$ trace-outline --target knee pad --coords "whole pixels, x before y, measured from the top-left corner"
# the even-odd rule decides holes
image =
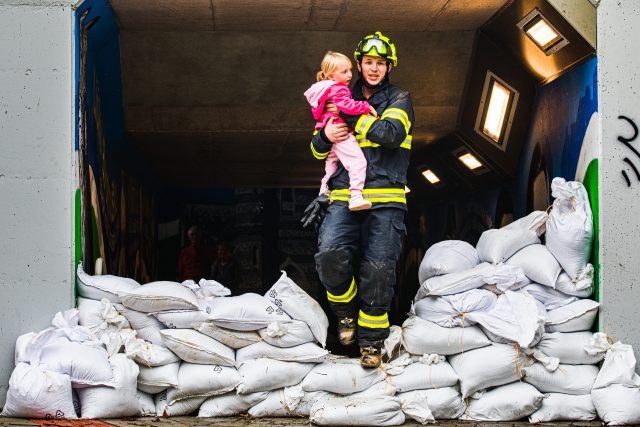
[[[331,288],[338,287],[352,280],[353,274],[352,259],[349,251],[343,248],[331,248],[321,251],[315,255],[316,267],[320,279],[324,285]]]

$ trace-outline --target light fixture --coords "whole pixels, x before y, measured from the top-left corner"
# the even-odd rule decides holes
[[[411,192],[411,189],[407,186],[406,185],[404,189],[406,194],[407,194]]]
[[[524,17],[517,25],[534,44],[548,56],[551,55],[569,43],[567,39],[546,19],[538,9],[534,8],[531,12]]]
[[[430,169],[426,169],[421,173],[426,180],[432,184],[436,184],[440,182],[441,181],[437,175]]]
[[[476,157],[469,153],[465,153],[465,154],[458,156],[458,158],[468,169],[473,170],[477,169],[482,167],[483,165]]]
[[[502,150],[505,151],[517,103],[519,97],[519,93],[505,82],[490,71],[488,69],[487,73],[475,125],[476,132],[495,145]]]

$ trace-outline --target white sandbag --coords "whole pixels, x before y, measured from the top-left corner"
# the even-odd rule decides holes
[[[137,380],[137,385],[138,389],[151,394],[156,394],[170,387],[174,387],[178,386],[178,375],[180,367],[180,362],[176,362],[156,367],[147,367],[139,364],[139,374]]]
[[[559,276],[555,286],[555,289],[565,294],[575,296],[581,298],[587,298],[592,295],[595,289],[594,278],[595,271],[592,264],[587,264],[580,275],[574,280],[564,271]]]
[[[160,333],[161,330],[167,329],[165,325],[158,321],[154,316],[121,306],[122,312],[124,316],[130,324],[131,328],[135,330],[138,338],[148,341],[154,344],[164,345]]]
[[[488,421],[515,421],[525,417],[531,414],[541,407],[544,396],[531,385],[521,382],[515,382],[510,384],[495,388],[481,394],[478,399],[469,399],[469,406],[467,411],[459,418],[465,420]]]
[[[219,396],[214,396],[209,398],[203,402],[199,409],[198,417],[223,417],[240,415],[259,403],[268,397],[269,392],[260,392],[241,395],[232,392]]]
[[[527,348],[536,344],[541,338],[545,330],[545,313],[540,311],[539,307],[534,298],[524,291],[508,291],[499,296],[495,305],[490,311],[476,311],[468,313],[466,317],[471,321],[478,323],[486,330],[497,336],[516,342],[523,348]]]
[[[507,264],[522,268],[526,276],[532,281],[550,287],[554,287],[562,269],[557,261],[545,246],[540,244],[534,244],[523,248],[506,261]]]
[[[589,421],[597,418],[596,410],[592,401],[591,394],[579,395],[570,395],[559,393],[550,393],[545,395],[540,408],[528,417],[531,423],[538,423],[558,421]]]
[[[426,280],[434,276],[438,276],[468,270],[473,268],[480,263],[476,250],[473,246],[464,241],[456,240],[445,240],[437,243],[431,246],[426,252],[420,264],[418,273],[419,283],[423,283]]]
[[[301,386],[305,392],[316,391],[326,391],[342,395],[346,395],[362,391],[384,380],[385,376],[384,372],[377,369],[364,369],[360,364],[358,359],[332,358],[314,367],[302,381]]]
[[[460,379],[460,386],[462,397],[466,398],[481,390],[510,383],[519,380],[523,375],[522,367],[524,366],[525,356],[516,346],[495,343],[490,346],[468,351],[464,353],[449,357],[449,362]]]
[[[405,415],[421,424],[435,423],[435,419],[429,407],[428,399],[424,389],[412,392],[412,394],[404,393],[397,397],[400,401],[402,410]]]
[[[389,359],[397,356],[399,352],[400,346],[402,339],[402,327],[395,325],[391,325],[389,329],[389,335],[385,340],[383,346],[383,355],[386,355]]]
[[[78,307],[79,319],[78,324],[87,327],[99,337],[101,332],[107,332],[111,330],[117,330],[129,328],[131,327],[126,318],[116,310],[112,303],[108,299],[104,298],[99,301],[78,297]]]
[[[154,400],[152,395],[139,390],[137,392],[137,397],[140,408],[140,412],[139,415],[144,417],[149,416],[156,416],[156,410]]]
[[[492,309],[496,302],[497,298],[495,294],[487,290],[479,289],[473,289],[459,294],[440,296],[441,297],[429,296],[424,298],[416,302],[411,309],[412,313],[423,319],[430,321],[444,327],[470,326],[476,323],[467,319],[468,314],[475,311],[488,311]]]
[[[598,312],[599,303],[593,300],[581,299],[565,306],[547,312],[546,332],[572,332],[590,330],[594,322]]]
[[[200,406],[208,397],[206,396],[198,396],[176,400],[170,403],[167,399],[168,390],[164,390],[154,396],[154,402],[156,406],[156,416],[161,417],[186,416],[196,412]]]
[[[287,276],[286,272],[282,271],[282,275],[278,280],[265,294],[265,298],[269,299],[272,303],[283,310],[293,319],[303,321],[308,325],[316,339],[324,348],[326,345],[327,329],[329,324],[328,319],[324,311],[317,301],[312,298],[301,288],[297,285]]]
[[[153,316],[170,329],[185,329],[192,328],[194,323],[206,321],[209,316],[205,310],[170,310],[157,313],[153,313]]]
[[[283,322],[291,320],[290,316],[270,301],[260,295],[253,293],[246,293],[239,296],[231,297],[215,298],[211,303],[212,310],[208,321],[224,328],[243,331],[256,331],[266,327],[273,322]]]
[[[80,263],[77,268],[77,290],[80,297],[86,298],[99,301],[105,298],[114,303],[120,303],[121,301],[119,294],[123,292],[128,292],[136,289],[141,286],[138,282],[132,279],[110,275],[92,276],[85,273]]]
[[[636,364],[636,359],[632,347],[618,341],[609,347],[597,378],[594,385],[593,389],[605,388],[613,384],[621,384],[630,387],[640,387],[640,376],[635,372]],[[594,338],[600,337],[605,334],[599,333]]]
[[[129,339],[125,344],[125,354],[141,365],[151,367],[161,366],[180,361],[180,358],[163,345],[157,344],[153,344],[144,340],[135,338],[133,339]]]
[[[578,300],[578,298],[574,296],[564,294],[557,290],[550,287],[533,283],[522,288],[530,295],[543,304],[546,310],[553,310],[562,307]]]
[[[360,392],[353,393],[348,396],[355,398],[363,398],[381,396],[396,396],[397,388],[385,380],[377,383]],[[332,396],[336,396],[333,393],[326,392]]]
[[[262,340],[257,331],[239,331],[220,327],[210,322],[198,322],[193,325],[194,329],[222,343],[231,348],[236,350],[261,341]]]
[[[77,418],[72,399],[72,389],[69,375],[48,371],[40,366],[32,366],[26,363],[18,363],[13,371],[9,380],[9,385],[4,406],[1,415],[7,417],[60,419],[65,418],[69,419]]]
[[[403,324],[402,340],[403,346],[409,353],[419,355],[436,353],[434,354],[447,355],[456,354],[465,351],[491,345],[491,341],[486,336],[477,326],[472,326],[463,328],[459,327],[446,328],[420,318],[415,316],[410,316]]]
[[[212,365],[195,364],[184,362],[180,366],[178,377],[178,386],[167,389],[167,401],[170,406],[176,401],[195,397],[220,395],[225,394],[233,390],[239,384],[241,379],[239,373],[235,368]]]
[[[540,240],[536,232],[531,230],[514,228],[510,229],[503,228],[501,229],[491,229],[484,231],[481,235],[476,247],[479,257],[482,262],[489,262],[493,264],[498,264],[504,262],[524,247],[534,244],[540,244]]]
[[[606,349],[594,349],[593,351],[587,352],[584,348],[589,346],[593,338],[593,333],[586,331],[581,332],[563,333],[558,332],[552,333],[545,333],[536,348],[548,356],[558,358],[560,363],[565,364],[581,365],[586,364],[596,364],[603,360],[605,355]]]
[[[238,394],[246,394],[264,391],[269,391],[299,384],[315,365],[310,363],[286,362],[272,359],[261,358],[246,361],[237,369],[242,379],[237,387]]]
[[[45,369],[69,375],[74,388],[101,385],[112,385],[114,380],[114,375],[107,351],[101,346],[100,347],[61,340],[57,340],[43,347],[39,359],[39,364]]]
[[[283,348],[273,346],[264,342],[260,342],[244,347],[236,351],[236,362],[238,366],[249,360],[261,358],[266,358],[284,361],[307,363],[319,363],[324,360],[328,352],[317,345],[313,343],[308,343],[293,347]]]
[[[504,229],[526,229],[535,231],[538,236],[540,236],[545,233],[546,228],[546,224],[548,220],[548,214],[544,211],[533,211],[528,215],[513,222],[501,228]]]
[[[429,295],[444,295],[455,294],[480,287],[484,285],[482,278],[493,270],[494,266],[489,263],[482,263],[469,270],[432,277],[424,281],[421,285],[415,297],[415,302]]]
[[[621,384],[611,384],[609,387],[592,390],[591,396],[598,415],[607,425],[636,425],[640,424],[640,388],[636,387],[631,387]]]
[[[457,419],[464,413],[466,406],[457,388],[453,387],[445,387],[436,389],[418,390],[397,394],[396,397],[402,402],[409,400],[419,399],[426,395],[428,406],[434,418],[438,420],[447,419]]]
[[[82,418],[115,418],[135,416],[139,415],[140,411],[140,406],[138,402],[136,385],[139,370],[138,365],[123,354],[115,354],[109,359],[113,369],[114,379],[114,387],[106,387],[102,386],[82,388],[77,391],[80,401]]]
[[[372,425],[379,426],[402,425],[405,421],[405,417],[399,400],[393,397],[384,396],[379,397],[360,399],[353,399],[349,397],[336,397],[323,400],[313,405],[310,412],[310,421],[316,424],[323,425],[368,426]]]
[[[212,299],[216,297],[223,297],[231,295],[231,291],[226,287],[217,281],[203,278],[197,284],[192,280],[187,280],[182,282],[181,285],[186,287],[192,291],[200,299]]]
[[[292,347],[310,342],[314,342],[315,338],[307,323],[297,320],[293,320],[288,322],[275,322],[270,324],[267,328],[259,330],[258,332],[261,338],[267,343],[274,346],[285,348]]]
[[[507,290],[517,290],[531,283],[521,268],[503,263],[498,265],[491,271],[483,276],[482,279],[485,284],[481,287],[490,291],[498,295],[502,294]]]
[[[321,391],[313,392],[303,392],[301,386],[297,385],[269,392],[266,398],[249,409],[249,415],[256,418],[267,417],[308,417],[312,406],[317,403],[334,396],[333,394]]]
[[[14,355],[14,363],[16,367],[20,363],[30,363],[29,352],[28,348],[31,344],[36,338],[38,334],[34,332],[30,332],[19,336],[16,340]]]
[[[593,240],[593,222],[592,213],[587,192],[583,184],[576,181],[566,182],[563,178],[555,177],[551,184],[552,195],[555,199],[547,224],[546,245],[549,250],[558,260],[562,267],[572,279],[576,279],[582,272],[591,256]]]
[[[397,388],[397,392],[406,392],[416,390],[421,390],[434,388],[451,387],[458,383],[458,376],[449,363],[443,360],[436,363],[428,363],[418,362],[405,366],[401,374],[388,377],[387,381]]]
[[[170,350],[183,360],[190,363],[209,364],[225,366],[235,366],[235,355],[233,350],[212,338],[192,329],[168,329],[160,332],[164,343]]]
[[[557,369],[552,372],[548,371],[542,364],[536,363],[532,365],[524,368],[525,376],[523,380],[528,383],[536,387],[540,392],[547,393],[559,393],[575,395],[589,394],[593,386],[596,377],[598,373],[598,367],[594,365],[572,365],[560,364]]]
[[[192,310],[199,309],[198,301],[194,293],[188,289],[175,282],[165,281],[158,281],[146,284],[134,290],[119,293],[123,305],[130,309],[146,313],[154,313],[169,310]]]

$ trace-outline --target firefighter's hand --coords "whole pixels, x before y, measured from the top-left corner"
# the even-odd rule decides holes
[[[304,211],[302,219],[301,218],[302,227],[305,228],[312,224],[317,231],[318,231],[323,221],[328,206],[330,201],[329,197],[325,194],[321,194],[311,202]]]
[[[325,111],[330,112],[336,114],[338,114],[340,111],[336,105],[331,101],[330,100],[325,103]]]
[[[349,126],[345,123],[334,123],[335,118],[333,117],[329,119],[329,120],[324,129],[326,137],[333,143],[337,143],[342,142],[348,139],[349,131]]]

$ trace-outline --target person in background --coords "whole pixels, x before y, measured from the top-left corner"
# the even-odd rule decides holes
[[[178,264],[178,280],[182,281],[191,279],[197,282],[203,278],[208,278],[210,266],[213,261],[215,256],[213,248],[203,238],[198,226],[194,225],[188,229],[187,234],[189,243],[182,248],[180,254]]]
[[[227,243],[221,240],[217,247],[217,257],[212,266],[210,277],[214,280],[229,288],[232,292],[232,294],[235,294],[237,282],[236,264],[231,251]]]

